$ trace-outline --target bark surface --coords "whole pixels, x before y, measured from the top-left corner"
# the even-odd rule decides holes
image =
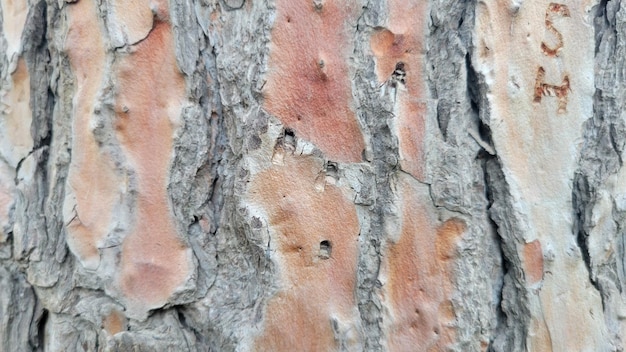
[[[626,169],[622,166],[626,143],[626,11],[620,1],[480,0],[106,0],[0,0],[0,351],[622,351],[626,343]]]

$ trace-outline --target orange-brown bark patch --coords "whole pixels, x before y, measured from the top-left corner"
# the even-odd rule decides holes
[[[278,0],[277,5],[277,18],[273,29],[267,81],[264,91],[265,95],[265,108],[280,119],[286,126],[295,130],[298,135],[312,142],[325,153],[328,159],[345,162],[356,162],[361,160],[364,147],[364,140],[355,113],[352,109],[352,94],[347,62],[351,47],[347,32],[349,23],[355,20],[357,13],[348,3],[338,0],[324,1],[321,9],[316,9],[312,0]]]
[[[426,21],[428,3],[420,0],[389,0],[389,26],[375,31],[370,40],[370,46],[376,60],[376,73],[381,84],[389,79],[395,68],[397,63],[402,62],[406,71],[405,90],[396,93],[398,105],[397,129],[398,127],[400,163],[401,168],[422,181],[424,174],[424,142],[427,89],[423,75],[423,51],[424,29]]]
[[[112,335],[120,332],[125,330],[126,322],[126,317],[120,312],[116,310],[111,310],[104,318],[102,322],[103,327],[106,332]]]
[[[426,104],[420,101],[410,100],[400,97],[401,104],[399,111],[398,123],[399,149],[400,162],[401,168],[413,176],[420,180],[424,180],[424,176],[425,154],[424,147]]]
[[[457,254],[457,245],[461,234],[465,232],[466,228],[466,224],[463,220],[456,218],[451,218],[437,228],[437,236],[436,247],[439,260],[446,261],[455,258]]]
[[[544,263],[543,262],[543,253],[540,241],[539,240],[535,240],[531,242],[524,244],[523,251],[524,264],[523,266],[526,279],[529,284],[533,284],[538,282],[542,280],[543,278]]]
[[[323,167],[322,161],[312,157],[291,156],[287,154],[282,165],[275,165],[257,175],[252,181],[251,194],[252,201],[260,205],[267,213],[269,226],[277,236],[271,239],[277,242],[277,259],[282,282],[282,290],[268,302],[262,333],[256,341],[255,350],[272,351],[326,351],[336,349],[331,322],[332,317],[343,323],[354,318],[355,311],[354,292],[356,276],[357,246],[359,226],[355,207],[336,186],[326,185],[323,191],[316,189],[315,181]]]
[[[118,66],[118,91],[116,103],[116,134],[137,180],[136,218],[131,232],[124,240],[122,249],[120,285],[123,293],[136,307],[153,308],[163,305],[170,296],[188,277],[190,270],[187,248],[179,239],[169,205],[167,190],[168,172],[172,154],[173,136],[185,96],[185,81],[176,63],[170,24],[159,21],[146,39],[136,46],[130,55],[120,58]]]
[[[70,204],[69,198],[64,206],[71,208],[65,218],[68,236],[68,244],[73,253],[89,268],[96,269],[99,263],[98,245],[106,236],[109,231],[113,209],[117,204],[119,188],[123,180],[115,172],[114,161],[97,145],[90,122],[93,118],[97,94],[103,82],[103,70],[105,66],[105,47],[102,39],[105,35],[101,29],[95,2],[84,0],[68,6],[69,26],[65,46],[76,81],[76,86],[72,126],[72,161],[69,168],[68,185],[75,198],[75,203]]]
[[[455,341],[455,315],[451,299],[453,288],[453,260],[456,256],[456,246],[466,228],[465,223],[459,219],[451,219],[438,226],[438,221],[431,210],[422,204],[428,201],[427,197],[417,192],[412,180],[404,179],[400,185],[402,217],[402,231],[399,241],[389,246],[387,257],[389,304],[392,316],[389,326],[389,350],[394,351],[439,351],[444,349]]]

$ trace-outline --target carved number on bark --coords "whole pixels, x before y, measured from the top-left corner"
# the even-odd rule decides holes
[[[540,103],[543,95],[557,97],[558,101],[558,109],[557,113],[561,114],[566,112],[567,102],[567,96],[570,89],[570,82],[567,73],[564,77],[561,86],[544,83],[545,69],[540,66],[537,73],[534,92],[534,101]],[[554,34],[557,39],[557,44],[555,48],[551,48],[543,41],[541,45],[541,49],[546,56],[554,57],[558,56],[560,51],[563,47],[563,37],[561,33],[554,28],[551,18],[557,15],[564,17],[570,17],[570,12],[568,7],[564,4],[550,3],[546,11],[545,20],[545,24],[549,31]]]

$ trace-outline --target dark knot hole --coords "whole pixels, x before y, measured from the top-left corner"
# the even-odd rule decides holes
[[[319,257],[322,259],[329,259],[331,255],[332,247],[331,242],[327,240],[324,240],[320,242],[320,246]]]

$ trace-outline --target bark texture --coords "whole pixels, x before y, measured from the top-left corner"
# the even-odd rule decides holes
[[[549,2],[545,0],[132,0],[0,0],[0,351],[622,351],[626,342],[626,169],[622,166],[626,141],[625,91],[626,13],[619,0]]]

